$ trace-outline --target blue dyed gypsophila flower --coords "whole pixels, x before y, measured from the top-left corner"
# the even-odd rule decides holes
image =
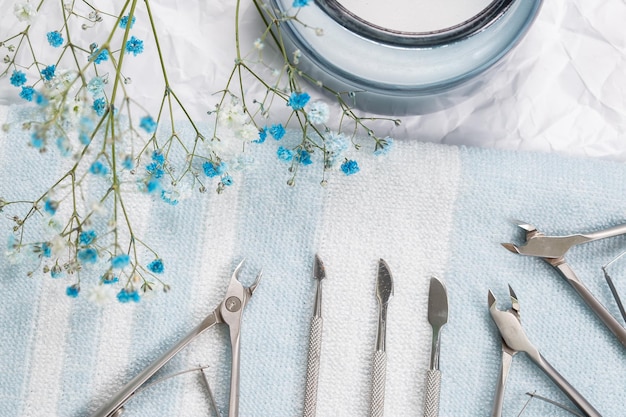
[[[141,118],[140,123],[140,127],[150,134],[155,132],[157,127],[157,124],[152,117],[148,115]]]
[[[112,272],[107,272],[109,273],[105,273],[101,278],[101,282],[104,284],[113,284],[119,282],[119,278],[111,273]]]
[[[104,98],[98,98],[94,100],[92,107],[98,116],[100,117],[104,115],[106,108],[106,102]]]
[[[92,164],[89,169],[89,172],[94,175],[100,176],[104,176],[108,174],[109,170],[107,166],[102,162],[98,160],[97,160],[92,163]]]
[[[311,159],[310,154],[307,150],[300,149],[297,151],[296,160],[299,162],[303,165],[308,165],[312,164],[312,160]]]
[[[125,155],[123,158],[122,162],[122,166],[124,169],[131,170],[134,168],[134,160],[131,155]]]
[[[161,199],[166,203],[173,206],[176,206],[179,202],[180,193],[178,191],[174,190],[161,190]]]
[[[56,141],[56,145],[58,149],[62,156],[66,157],[71,155],[71,146],[68,138],[64,136],[59,136]]]
[[[154,260],[149,264],[147,266],[150,271],[154,273],[159,273],[157,274],[163,273],[164,269],[163,261],[159,258],[158,258]]]
[[[23,86],[21,91],[19,95],[22,99],[29,101],[32,101],[34,96],[35,92],[34,88],[30,86],[26,86],[26,87]]]
[[[100,63],[108,60],[109,58],[109,51],[106,49],[102,50],[95,48],[89,58],[89,60],[91,60],[96,64],[100,64]]]
[[[95,264],[98,258],[98,253],[96,249],[92,248],[86,248],[79,250],[77,253],[77,257],[80,262],[84,264]]]
[[[139,39],[134,36],[130,36],[132,37],[126,42],[126,53],[131,53],[135,56],[143,52],[144,48],[143,43],[143,41]]]
[[[305,92],[302,93],[292,92],[286,104],[294,110],[299,110],[303,109],[310,99],[310,95]]]
[[[347,175],[352,175],[358,173],[360,170],[357,161],[351,160],[347,160],[347,159],[342,163],[341,168],[341,170]]]
[[[59,278],[63,276],[63,270],[61,266],[56,263],[50,270],[50,274],[51,278],[55,278],[53,279]]]
[[[26,83],[27,79],[25,73],[19,70],[14,70],[10,78],[10,84],[16,87],[19,87]]]
[[[283,138],[285,134],[285,129],[282,124],[274,124],[270,127],[269,132],[271,135],[275,140],[279,140]]]
[[[296,8],[304,7],[308,5],[309,4],[309,0],[294,0],[292,6]]]
[[[226,172],[227,166],[227,164],[223,161],[218,164],[207,161],[203,163],[203,169],[206,176],[212,178],[222,174]]]
[[[104,87],[105,83],[103,78],[96,76],[91,79],[87,85],[87,91],[93,95],[94,99],[104,97]]]
[[[258,144],[264,143],[267,137],[268,133],[268,129],[266,126],[259,131],[259,134],[258,139],[251,141],[254,143],[260,143]]]
[[[328,104],[322,101],[316,101],[311,104],[309,108],[307,113],[307,117],[310,123],[317,125],[328,123],[330,111]]]
[[[80,286],[77,284],[73,284],[75,285],[69,286],[67,287],[66,291],[66,295],[72,298],[74,298],[78,297],[80,290]]]
[[[288,149],[281,146],[277,149],[277,155],[280,160],[287,162],[291,161],[293,158],[293,151]]]
[[[139,302],[140,300],[140,296],[136,289],[122,289],[116,296],[119,302],[123,303],[127,303],[131,301],[135,302]]]
[[[47,199],[44,204],[44,211],[51,215],[54,215],[58,209],[59,203],[56,201],[52,201],[54,200]]]
[[[50,65],[46,67],[41,71],[41,74],[45,80],[50,81],[55,75],[56,65]]]
[[[97,237],[96,231],[92,230],[88,230],[86,231],[82,231],[79,236],[79,240],[80,244],[85,245],[89,245],[94,242]]]
[[[123,16],[120,20],[119,27],[125,30],[128,25],[129,16],[127,15],[125,16]],[[130,27],[131,29],[134,25],[136,20],[136,18],[134,15],[130,23]]]
[[[43,149],[45,145],[45,141],[37,132],[33,132],[31,136],[30,145],[37,149]]]
[[[45,242],[41,244],[41,255],[44,257],[51,257],[52,251],[51,247],[50,246],[47,242]]]
[[[121,255],[114,256],[111,260],[111,267],[117,269],[121,269],[129,265],[130,263],[130,259],[129,255],[125,254],[119,254]]]
[[[64,40],[63,36],[62,35],[59,31],[52,31],[47,33],[47,39],[50,45],[55,48],[59,47],[63,44]]]
[[[229,175],[224,175],[226,176],[222,177],[221,181],[224,186],[231,186],[233,183],[234,182],[232,177]]]

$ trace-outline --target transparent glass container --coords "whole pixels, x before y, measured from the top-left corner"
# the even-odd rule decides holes
[[[518,44],[530,27],[540,8],[541,0],[494,0],[475,15],[450,26],[422,31],[409,31],[383,27],[363,19],[336,0],[317,0],[297,10],[292,7],[293,0],[269,0],[269,4],[279,14],[292,15],[297,11],[298,20],[306,24],[308,28],[293,20],[286,19],[281,25],[282,37],[291,53],[297,49],[301,52],[299,68],[336,92],[354,92],[354,103],[357,108],[379,114],[400,116],[433,112],[447,108],[467,98],[489,80],[489,73],[504,62],[503,58]],[[403,13],[403,10],[388,10],[388,13]],[[310,28],[321,28],[321,34]]]

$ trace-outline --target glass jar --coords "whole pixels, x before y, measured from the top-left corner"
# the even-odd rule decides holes
[[[531,25],[540,8],[541,0],[455,0],[439,7],[435,0],[315,0],[305,7],[293,8],[293,0],[269,0],[277,15],[292,16],[297,12],[297,20],[285,19],[280,25],[283,40],[290,51],[300,50],[299,68],[336,92],[351,93],[356,107],[373,113],[398,116],[433,112],[447,108],[470,96],[488,80],[490,71],[504,62],[503,58],[520,41]],[[423,14],[424,19],[412,18],[411,13]]]

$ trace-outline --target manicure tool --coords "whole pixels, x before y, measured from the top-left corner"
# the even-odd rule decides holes
[[[512,306],[509,310],[499,310],[496,305],[496,299],[490,289],[488,293],[488,305],[491,316],[501,334],[502,350],[502,363],[497,385],[491,417],[501,417],[505,387],[513,356],[520,352],[525,352],[529,357],[567,396],[583,413],[587,417],[601,417],[600,413],[548,363],[538,350],[527,337],[521,324],[519,311],[520,307],[517,296],[509,285],[509,290]]]
[[[626,234],[626,224],[592,233],[563,236],[546,236],[529,223],[518,222],[518,226],[526,231],[526,244],[519,246],[509,243],[501,244],[511,252],[523,255],[539,257],[558,270],[563,277],[572,285],[585,302],[626,348],[626,330],[591,293],[577,276],[571,267],[566,263],[564,256],[572,246],[605,238]]]
[[[303,417],[314,417],[316,413],[318,382],[321,351],[321,343],[323,322],[322,315],[322,280],[326,277],[324,265],[318,255],[315,255],[314,271],[313,276],[317,283],[316,294],[313,317],[311,321],[311,325],[309,337],[309,348],[307,362],[307,369]]]
[[[439,369],[440,339],[440,328],[448,322],[448,302],[446,288],[442,281],[433,276],[430,281],[428,308],[428,320],[432,328],[432,341],[430,362],[430,366],[427,372],[426,385],[426,390],[424,406],[424,417],[437,417],[439,414],[439,407],[441,380],[441,373]]]
[[[383,259],[380,259],[378,268],[377,285],[376,295],[379,303],[379,315],[376,344],[376,351],[374,357],[374,361],[372,379],[372,395],[370,407],[370,417],[382,417],[384,410],[385,384],[386,382],[386,364],[387,360],[386,351],[386,335],[387,313],[388,304],[390,299],[393,295],[393,279],[387,264]]]
[[[238,274],[242,266],[243,261],[235,268],[223,300],[202,322],[165,353],[146,368],[123,387],[113,398],[94,413],[91,417],[116,417],[120,416],[126,403],[145,383],[183,348],[206,330],[219,323],[229,326],[232,358],[231,371],[229,408],[228,417],[238,417],[239,395],[240,335],[243,310],[257,287],[261,276],[260,272],[251,287],[244,287],[238,279]]]

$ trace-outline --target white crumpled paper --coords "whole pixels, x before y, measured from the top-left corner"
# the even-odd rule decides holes
[[[550,152],[622,161],[626,160],[626,38],[623,33],[623,23],[626,19],[626,3],[621,0],[590,2],[583,0],[556,0],[545,2],[536,21],[523,41],[507,58],[507,64],[494,73],[490,82],[479,94],[451,109],[427,115],[403,117],[399,128],[383,123],[377,133],[396,138],[507,149]],[[176,93],[183,99],[192,115],[202,120],[217,101],[215,92],[223,88],[230,73],[235,57],[235,0],[221,0],[190,3],[179,1],[150,2],[159,32],[171,83]],[[135,57],[128,73],[137,89],[133,96],[143,102],[159,102],[163,94],[162,83],[155,48],[147,41],[145,53]],[[242,50],[253,51],[253,41],[261,35],[262,27],[252,2],[243,1],[241,8]],[[39,15],[35,23],[40,32],[31,32],[33,39],[59,27],[60,20]],[[150,38],[145,9],[141,2],[137,8],[138,23],[132,31],[139,37]],[[5,78],[0,84],[0,104],[20,102],[15,90]],[[3,34],[12,33],[11,28],[20,28],[19,23],[12,13],[3,13],[0,22]],[[85,39],[102,40],[103,32],[96,28],[84,31]],[[262,96],[261,85],[250,88],[249,97]],[[12,5],[5,1],[4,10],[12,10]],[[48,47],[44,37],[38,48]],[[316,97],[315,87],[310,86],[309,91]],[[112,8],[110,4],[102,4],[103,9]]]

